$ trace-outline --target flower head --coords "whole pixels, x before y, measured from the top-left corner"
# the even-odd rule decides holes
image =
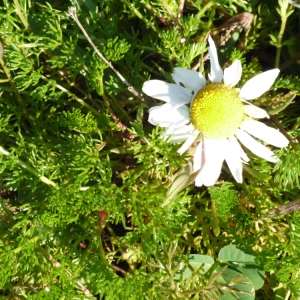
[[[234,88],[241,78],[242,68],[240,60],[235,60],[232,65],[223,71],[219,64],[216,47],[211,37],[208,38],[211,69],[208,82],[201,73],[183,68],[175,68],[172,77],[176,84],[167,83],[159,80],[146,81],[143,86],[143,92],[154,98],[164,101],[163,105],[150,108],[148,121],[152,124],[167,128],[161,137],[175,143],[184,142],[178,152],[182,154],[202,135],[195,152],[193,168],[195,172],[201,169],[195,180],[197,186],[205,185],[209,186],[215,184],[220,174],[224,159],[236,181],[242,183],[242,163],[246,163],[250,160],[239,143],[241,143],[256,155],[273,163],[278,160],[272,151],[253,138],[253,136],[267,143],[277,147],[284,147],[288,146],[288,140],[278,131],[254,119],[269,117],[266,111],[255,106],[248,102],[262,95],[271,87],[279,73],[279,69],[275,69],[264,72],[252,78],[239,90]]]

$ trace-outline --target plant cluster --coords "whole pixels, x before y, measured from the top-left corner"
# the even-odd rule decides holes
[[[67,1],[3,0],[0,7],[0,149],[0,296],[4,299],[267,299],[295,299],[300,296],[300,230],[299,195],[300,149],[298,143],[300,137],[299,80],[299,11],[285,0],[196,0],[186,1],[164,0],[105,0]],[[290,138],[289,148],[274,151],[281,160],[275,165],[247,153],[251,159],[249,165],[245,165],[242,184],[237,184],[224,164],[219,182],[213,187],[196,187],[188,180],[190,154],[180,156],[177,152],[180,146],[161,139],[162,128],[154,127],[147,121],[149,108],[160,103],[140,93],[145,80],[158,79],[170,82],[174,67],[196,68],[207,75],[209,68],[206,39],[210,31],[217,45],[222,67],[229,66],[236,58],[242,61],[243,73],[239,88],[248,80],[262,71],[278,67],[281,71],[275,85],[254,103],[268,111],[271,117],[264,121]],[[78,18],[96,47],[122,76],[124,81],[102,60],[68,12],[70,6],[76,8]],[[253,14],[253,19],[247,27],[240,14],[246,12]]]

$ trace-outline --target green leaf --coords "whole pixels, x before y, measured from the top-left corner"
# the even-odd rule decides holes
[[[262,267],[258,266],[255,262],[255,256],[237,248],[237,246],[233,245],[229,245],[224,247],[220,250],[218,258],[219,258],[220,262],[228,264],[233,268],[240,272],[249,278],[254,286],[255,290],[257,290],[263,286],[264,282],[264,277],[265,273]]]
[[[217,278],[216,282],[225,285],[222,287],[223,295],[218,299],[223,300],[234,300],[238,299],[243,300],[250,300],[255,299],[255,290],[253,285],[249,278],[234,270],[229,268],[222,272],[222,275]],[[214,271],[213,275],[219,272],[224,268],[219,267]]]
[[[96,12],[96,5],[92,2],[94,1],[88,0],[84,0],[82,1],[85,6],[92,12]]]
[[[189,264],[190,266],[185,268],[183,272],[183,277],[184,279],[188,278],[192,276],[193,272],[199,270],[200,275],[201,274],[205,274],[211,267],[214,263],[214,259],[211,257],[206,255],[202,255],[194,254],[189,256]],[[178,272],[175,276],[176,279],[179,279],[179,275]],[[190,267],[192,267],[192,271],[191,269]]]
[[[255,256],[250,254],[248,254],[243,251],[239,249],[238,249],[236,245],[227,245],[220,250],[218,257],[219,261],[223,263],[231,262],[235,262],[245,264],[254,264],[255,258]]]

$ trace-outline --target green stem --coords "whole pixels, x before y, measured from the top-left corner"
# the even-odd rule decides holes
[[[287,18],[284,16],[283,15],[282,20],[281,26],[277,41],[278,42],[276,54],[275,63],[275,68],[277,68],[279,67],[281,51],[282,47],[282,39],[284,31],[285,31],[286,23]]]
[[[70,17],[74,20],[79,27],[86,38],[94,50],[95,52],[101,59],[120,79],[125,85],[127,85],[129,91],[144,102],[144,95],[140,93],[123,77],[121,73],[117,71],[114,67],[104,56],[97,48],[85,30],[83,26],[79,20],[76,13],[76,8],[74,7],[69,7],[68,13]],[[121,0],[124,2],[129,6],[135,11],[136,9],[130,4],[125,0]]]
[[[92,112],[95,116],[100,117],[101,117],[101,114],[95,109],[91,106],[75,95],[67,90],[67,89],[56,83],[55,82],[55,86],[62,91],[67,94],[73,99],[75,100],[83,106]],[[44,76],[40,77],[44,80],[49,82],[50,80]]]
[[[21,7],[18,0],[13,0],[15,6],[15,10],[20,19],[27,30],[29,28],[29,24],[27,20],[24,16],[23,11],[22,13]]]
[[[205,13],[207,11],[211,9],[211,7],[215,5],[215,3],[211,1],[207,3],[197,14],[197,16],[202,17]]]
[[[53,182],[53,181],[42,175],[40,175],[38,171],[37,171],[26,163],[21,160],[17,158],[14,158],[15,162],[22,167],[28,171],[32,174],[37,177],[43,182],[54,187],[54,188],[58,189],[58,188],[57,184]],[[10,156],[10,153],[4,149],[4,148],[0,146],[0,153],[6,156]]]
[[[271,114],[270,118],[274,124],[278,127],[280,131],[289,141],[290,146],[292,147],[294,151],[297,151],[297,147],[296,145],[291,138],[279,121],[273,116]]]
[[[9,69],[8,70],[7,65],[3,57],[4,50],[3,49],[2,43],[0,41],[0,64],[7,78],[8,79],[4,81],[8,81],[10,81],[9,82],[16,97],[18,102],[21,107],[22,111],[22,115],[30,124],[35,122],[34,121],[33,119],[28,113],[25,104],[20,94],[17,86],[15,82],[14,81]],[[26,129],[27,127],[26,123],[23,123],[23,125]]]
[[[279,0],[279,4],[280,8],[278,9],[277,10],[279,14],[281,17],[281,26],[280,31],[278,35],[277,42],[277,48],[275,62],[275,68],[277,68],[279,67],[281,51],[282,49],[282,40],[284,32],[286,27],[286,23],[289,16],[293,13],[293,9],[290,8],[288,2],[285,0]]]
[[[2,57],[3,55],[3,47],[1,42],[0,45],[0,65],[1,65],[4,72],[9,81],[14,92],[23,110],[25,110],[25,106],[24,102],[12,77],[10,71],[7,67],[6,63],[3,59]]]
[[[157,30],[155,26],[154,27],[153,23],[149,22],[139,11],[139,10],[134,7],[133,4],[126,0],[120,0],[129,7],[137,17],[143,21],[144,21],[147,26],[151,27],[151,29],[155,32],[157,32]]]

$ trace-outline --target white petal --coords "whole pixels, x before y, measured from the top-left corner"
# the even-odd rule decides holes
[[[229,86],[232,87],[234,86],[240,81],[242,73],[242,68],[241,63],[239,60],[235,60],[232,65],[224,70],[224,84]]]
[[[195,178],[195,186],[200,187],[204,184],[203,181],[203,177],[202,179],[201,174],[197,174],[199,175]]]
[[[237,144],[232,140],[228,140],[227,149],[225,157],[225,159],[230,170],[233,176],[238,183],[242,183],[243,179],[242,172],[243,168],[242,167],[242,161],[240,155],[240,150],[238,146],[237,148],[238,142]]]
[[[278,159],[271,150],[261,144],[254,139],[247,133],[246,132],[239,129],[236,132],[236,134],[241,143],[256,155],[268,161],[273,162],[278,162]]]
[[[172,126],[168,128],[165,132],[169,134],[175,134],[173,135],[182,134],[188,134],[190,135],[194,130],[194,126],[191,124],[187,125],[183,125],[179,127],[175,126],[177,127],[172,127]]]
[[[174,72],[172,75],[173,80],[175,81],[178,86],[181,82],[185,87],[189,88],[194,91],[196,91],[206,85],[206,81],[204,77],[201,73],[197,72],[196,71],[183,68],[176,67],[175,69],[174,67]]]
[[[231,144],[235,144],[233,145],[238,151],[239,156],[243,161],[245,163],[246,163],[250,161],[250,160],[247,155],[242,148],[235,137],[233,136],[229,138]]]
[[[157,80],[152,80],[144,82],[142,90],[147,95],[174,105],[181,104],[186,104],[191,102],[192,98],[192,94],[186,89],[178,85],[174,84],[167,83],[163,81]]]
[[[166,131],[161,134],[160,137],[165,140],[168,138],[169,138],[169,142],[175,143],[184,142],[189,138],[192,133],[194,129],[194,126],[192,130],[188,129],[190,125],[186,125],[178,123],[169,127]]]
[[[244,110],[247,115],[253,118],[258,118],[256,119],[265,118],[269,118],[269,116],[266,111],[254,105],[244,105]]]
[[[168,128],[167,129],[167,130],[160,135],[161,138],[165,140],[168,138],[169,138],[169,142],[176,143],[183,142],[187,140],[194,130],[194,126],[191,124],[187,125],[181,125],[180,127],[176,127],[172,126]]]
[[[254,77],[247,81],[245,85],[242,88],[239,94],[240,97],[245,100],[251,100],[257,98],[267,91],[272,86],[280,71],[279,69],[274,69],[267,71],[260,74]]]
[[[200,172],[196,179],[195,184],[203,182],[204,186],[209,186],[214,185],[219,178],[222,166],[225,156],[225,152],[223,151],[226,146],[224,144],[227,140],[211,140],[206,138],[204,142],[204,163],[203,168]]]
[[[190,135],[188,134],[182,134],[178,135],[168,134],[165,132],[159,136],[161,137],[161,138],[165,140],[169,138],[169,140],[168,141],[172,143],[180,143],[186,141]]]
[[[204,161],[204,153],[203,138],[202,138],[196,149],[194,156],[194,165],[193,163],[194,168],[193,170],[194,172],[198,171],[201,167],[201,163],[203,159]]]
[[[193,171],[195,172],[199,170],[202,166],[202,160],[204,164],[204,151],[203,140],[204,140],[203,137],[197,148],[194,155],[193,167],[194,167]],[[201,186],[203,185],[203,181],[201,176],[201,172],[199,173],[195,180],[195,185],[197,186]]]
[[[289,142],[287,138],[281,133],[277,130],[266,125],[265,124],[255,120],[245,120],[240,127],[243,130],[247,132],[255,137],[260,139],[267,143],[277,147],[284,147],[288,146]]]
[[[208,38],[209,46],[209,50],[211,69],[211,73],[208,75],[211,82],[221,82],[223,79],[223,72],[219,64],[217,52],[217,50],[214,42],[210,36],[210,34]]]
[[[190,114],[189,110],[186,106],[182,106],[176,109],[175,110],[173,105],[167,103],[161,106],[155,106],[149,109],[149,115],[148,122],[152,124],[153,125],[158,125],[162,127],[169,127],[173,125],[174,127],[179,126],[186,124],[190,121]]]
[[[189,148],[196,139],[198,136],[199,135],[199,131],[195,129],[185,142],[180,148],[177,152],[181,155]]]
[[[161,137],[165,139],[169,137],[170,136],[169,142],[174,143],[174,144],[177,143],[181,143],[186,141],[190,136],[190,134],[180,134],[176,135],[172,134],[173,135],[166,136],[162,134]]]

